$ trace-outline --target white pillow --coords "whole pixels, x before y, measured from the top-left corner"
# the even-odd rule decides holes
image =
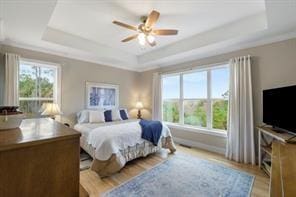
[[[120,115],[120,111],[117,109],[113,109],[112,112],[112,119],[113,121],[118,120],[122,120],[121,116]]]
[[[89,122],[92,123],[100,123],[105,122],[105,118],[104,113],[103,111],[89,111]]]
[[[77,121],[79,124],[84,123],[88,123],[89,121],[89,110],[83,110],[77,113]]]

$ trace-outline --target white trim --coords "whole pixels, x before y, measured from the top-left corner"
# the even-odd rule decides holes
[[[203,134],[209,135],[216,136],[224,138],[227,138],[227,131],[220,130],[216,129],[209,129],[200,127],[196,127],[188,125],[181,125],[176,123],[164,122],[169,128],[172,128],[181,130],[187,132],[191,132]]]
[[[59,65],[55,65],[57,69],[56,72],[57,70],[56,76],[57,80],[56,89],[56,101],[59,106],[61,110],[62,111],[63,111],[62,108],[62,69],[60,65],[58,64]]]
[[[229,61],[224,61],[226,62],[222,62],[216,63],[203,65],[197,66],[193,66],[189,68],[183,69],[178,69],[173,71],[167,72],[160,73],[162,77],[173,76],[178,75],[182,73],[183,74],[190,74],[190,73],[206,71],[216,69],[229,67]]]
[[[180,124],[184,124],[184,95],[183,80],[183,75],[182,72],[179,76],[180,80],[179,83],[180,81],[179,88],[180,86],[180,90],[179,97],[180,97],[179,102],[179,122]]]
[[[45,101],[53,101],[56,99],[52,98],[48,98],[36,97],[19,97],[19,100],[24,101],[40,101],[38,100]]]
[[[181,64],[191,63],[200,60],[212,57],[235,52],[247,49],[249,49],[262,46],[279,42],[291,39],[296,38],[296,31],[290,31],[292,32],[283,33],[278,35],[268,36],[258,39],[255,41],[249,41],[245,43],[240,43],[234,44],[218,51],[217,50],[213,50],[205,53],[204,54],[200,54],[200,52],[196,52],[195,54],[191,54],[188,58],[179,58],[176,60],[170,61],[166,63],[158,63],[156,66],[156,63],[149,64],[144,64],[142,67],[138,68],[138,72],[143,72],[156,69],[168,67],[172,67],[177,66]],[[197,57],[195,58],[192,57]]]
[[[3,41],[0,40],[0,44],[6,45],[8,46],[15,47],[23,49],[30,50],[37,52],[44,53],[57,56],[71,59],[76,60],[83,61],[100,65],[101,66],[111,67],[115,68],[137,72],[143,72],[137,68],[130,67],[126,67],[127,63],[123,64],[125,65],[117,64],[111,64],[107,62],[97,60],[97,57],[91,54],[89,55],[83,55],[80,53],[76,54],[67,52],[59,51],[41,47],[35,46],[28,44],[18,42],[11,40],[7,40],[7,39]]]
[[[212,114],[213,116],[212,111],[212,97],[211,99],[212,92],[211,94],[212,88],[212,70],[207,70],[207,99],[206,97],[207,103],[207,127],[208,129],[212,129],[213,125],[212,124],[212,117],[213,119]]]
[[[51,68],[56,67],[60,67],[60,64],[51,62],[44,61],[35,59],[23,58],[22,56],[20,59],[20,62],[24,62],[23,63],[31,65],[31,64],[35,65],[36,64],[41,65],[43,67],[47,67]]]
[[[25,43],[6,39],[2,41],[0,39],[0,44],[7,45],[7,46],[16,47],[20,48],[49,54],[72,59],[77,60],[93,63],[105,66],[111,67],[138,72],[143,72],[156,69],[182,64],[188,62],[196,61],[214,56],[220,55],[242,50],[256,47],[274,43],[283,41],[294,38],[296,37],[296,31],[290,31],[292,32],[283,33],[279,35],[269,36],[263,38],[265,39],[260,39],[256,41],[250,42],[243,44],[235,44],[235,46],[231,46],[222,50],[218,52],[210,52],[206,54],[201,55],[197,58],[192,59],[184,58],[178,58],[178,60],[183,59],[182,61],[178,61],[178,64],[169,62],[165,64],[160,63],[148,64],[143,64],[135,65],[136,67],[126,67],[127,64],[123,65],[110,65],[109,63],[97,60],[93,56],[91,57],[87,55],[70,53],[65,51],[59,51],[42,47],[35,46]],[[193,54],[188,57],[193,57],[199,54]]]
[[[202,149],[206,150],[220,154],[224,155],[225,153],[226,148],[225,150],[225,148],[221,148],[219,147],[206,144],[203,143],[190,140],[188,140],[176,137],[173,137],[173,139],[176,143],[181,144],[182,144],[193,147]]]

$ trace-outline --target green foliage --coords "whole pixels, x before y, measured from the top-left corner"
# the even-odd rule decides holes
[[[50,83],[48,79],[48,78],[37,77],[37,79],[33,79],[31,75],[27,74],[21,74],[20,77],[19,83],[19,87],[20,97],[33,97],[52,98],[53,96],[53,83]]]
[[[32,67],[34,68],[29,72],[25,72],[20,74],[19,79],[19,96],[23,98],[30,98],[34,97],[41,98],[53,98],[54,87],[53,83],[49,81],[49,76],[53,77],[52,76],[53,74],[52,70],[43,70],[43,75],[41,75],[41,70],[36,67]],[[52,102],[52,100],[45,101],[35,100],[21,100],[20,103],[20,110],[30,115],[35,114],[38,112],[43,102]]]
[[[178,105],[179,105],[178,101],[164,101],[163,106],[163,120],[169,122],[178,123],[179,121],[179,109]]]
[[[184,123],[189,125],[196,126],[206,127],[207,125],[207,101],[205,100],[196,100],[192,101],[185,101],[184,104]],[[212,123],[212,127],[215,129],[227,130],[227,122],[228,104],[228,100],[224,100],[220,99],[222,100],[217,100],[213,101],[212,110],[212,119],[213,117]],[[179,121],[179,105],[178,101],[164,101],[163,106],[163,121],[178,123]]]
[[[206,107],[206,102],[205,100],[201,100],[199,101],[185,101],[184,104],[185,113],[184,114],[184,123],[190,125],[197,126],[206,127],[207,122]]]
[[[228,101],[226,100],[218,100],[213,103],[213,128],[218,129],[227,130],[227,121],[228,105]]]
[[[31,75],[25,74],[21,74],[23,75],[20,75],[19,85],[19,89],[20,97],[34,97],[36,94],[36,81],[33,79],[32,79]]]

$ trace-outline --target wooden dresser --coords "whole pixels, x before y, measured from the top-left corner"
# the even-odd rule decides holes
[[[72,129],[51,119],[43,118],[45,119],[28,119],[23,121],[21,127],[18,129],[4,131],[0,131],[0,197],[14,197],[18,196],[27,197],[72,197],[79,196],[79,142],[80,134]]]

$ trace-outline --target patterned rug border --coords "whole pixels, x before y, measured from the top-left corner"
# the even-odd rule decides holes
[[[101,194],[102,196],[103,197],[108,193],[120,187],[125,184],[129,183],[130,182],[134,179],[144,174],[149,172],[151,170],[168,161],[169,159],[170,158],[166,158],[166,159],[157,164],[149,169],[146,170],[142,172],[128,180],[109,190],[106,191]],[[175,155],[175,153],[172,154]]]
[[[212,161],[202,158],[190,155],[185,153],[180,152],[176,152],[171,155],[173,156],[182,155],[188,157],[193,157],[196,159],[198,159],[207,162],[221,166],[225,168],[228,168],[235,171],[251,176],[253,178],[251,184],[250,191],[249,189],[248,196],[250,197],[253,189],[254,184],[256,177],[256,176],[250,173],[243,171],[238,170],[231,167],[226,166],[220,163],[215,163],[217,162]],[[109,190],[106,190],[108,191],[102,193],[101,196],[104,197],[107,193],[111,192],[116,189],[122,186],[123,185],[128,183],[132,181],[136,178],[144,174],[149,172],[151,170],[161,165],[166,162],[168,162],[170,158],[166,158],[166,159],[162,161],[156,165],[151,168],[144,171],[128,180]]]

